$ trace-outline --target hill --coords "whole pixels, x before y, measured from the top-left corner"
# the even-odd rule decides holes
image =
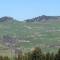
[[[9,21],[13,21],[14,20],[13,17],[3,16],[5,17],[1,17],[0,20],[0,22]]]
[[[60,20],[60,16],[51,16],[41,15],[43,16],[39,16],[31,19],[24,20],[27,22],[44,22],[54,20]]]
[[[13,19],[12,20],[12,21],[8,19],[9,22],[6,22],[8,21],[4,19],[4,21],[0,22],[0,49],[0,54],[4,55],[6,55],[10,54],[11,57],[11,51],[11,49],[13,53],[12,54],[15,52],[18,53],[16,52],[21,52],[18,50],[22,50],[21,49],[25,51],[29,51],[30,48],[37,46],[41,47],[43,51],[49,52],[47,51],[53,52],[51,51],[56,52],[59,47],[60,49],[60,20],[58,18],[54,17],[53,20],[51,20],[44,22],[28,22],[30,23],[26,22],[20,22]],[[4,51],[6,53],[4,54]],[[60,18],[59,15],[58,17]],[[52,19],[51,17],[50,19]],[[3,52],[2,54],[1,52]]]

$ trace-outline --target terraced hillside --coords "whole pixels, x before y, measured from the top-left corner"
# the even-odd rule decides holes
[[[28,52],[30,48],[38,46],[42,48],[42,50],[47,52],[48,51],[53,52],[51,51],[55,52],[53,51],[57,51],[58,48],[60,48],[60,20],[53,21],[51,20],[52,21],[42,22],[27,22],[29,23],[25,22],[20,22],[16,21],[10,22],[12,21],[6,22],[7,21],[1,22],[0,23],[0,52],[3,52],[1,53],[0,54],[2,54],[4,55],[8,53],[9,53],[11,57],[11,49],[13,53],[15,50],[16,52],[21,49],[25,51],[27,50]],[[4,53],[5,51],[5,54],[3,54]]]

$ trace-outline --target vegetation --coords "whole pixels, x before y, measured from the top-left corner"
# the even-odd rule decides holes
[[[57,53],[48,53],[50,52],[46,53],[42,52],[40,48],[36,47],[37,48],[33,48],[30,52],[24,53],[22,51],[22,54],[19,54],[15,56],[12,60],[56,60],[60,60],[60,48]],[[11,60],[8,56],[3,56],[5,57],[1,56],[0,55],[0,60]]]

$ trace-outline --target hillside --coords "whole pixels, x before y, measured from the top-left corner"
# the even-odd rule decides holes
[[[27,51],[25,50],[29,51],[30,48],[37,46],[41,47],[43,51],[49,52],[47,51],[53,52],[51,51],[55,52],[53,51],[57,51],[58,48],[60,48],[60,20],[59,20],[55,17],[54,16],[53,20],[48,21],[44,22],[28,22],[30,23],[26,22],[21,22],[14,20],[10,21],[12,20],[7,20],[10,22],[6,22],[8,21],[4,19],[5,21],[0,22],[0,52],[3,52],[3,53],[0,53],[1,54],[3,54],[4,55],[4,51],[7,56],[9,52],[10,56],[11,56],[11,49],[12,49],[14,53],[14,51],[17,52],[22,49],[22,50]],[[54,20],[55,19],[57,20]]]

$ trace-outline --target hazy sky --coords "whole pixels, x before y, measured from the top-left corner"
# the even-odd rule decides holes
[[[37,16],[44,15],[60,15],[60,0],[0,0],[0,17],[5,16],[11,16],[17,19],[22,20],[30,18]]]

